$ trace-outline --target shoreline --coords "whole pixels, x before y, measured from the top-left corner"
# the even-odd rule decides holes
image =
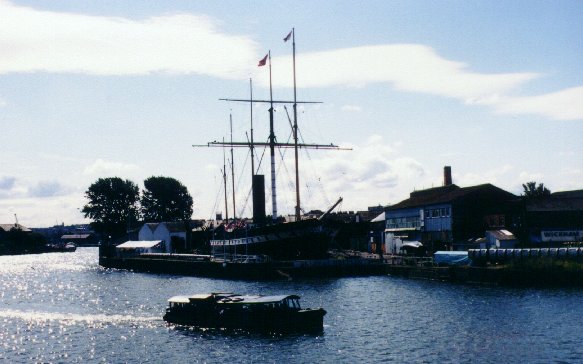
[[[499,265],[495,266],[424,266],[392,264],[375,259],[365,258],[282,261],[263,262],[259,263],[221,262],[206,260],[194,260],[182,259],[170,255],[159,257],[99,257],[99,265],[109,268],[159,274],[170,274],[211,278],[239,280],[288,280],[308,278],[335,278],[357,276],[377,276],[388,275],[398,277],[455,283],[520,287],[583,287],[583,269],[568,269],[558,266]]]

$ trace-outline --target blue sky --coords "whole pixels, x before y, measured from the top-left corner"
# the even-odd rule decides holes
[[[291,45],[282,39],[294,26],[296,30],[298,99],[324,102],[300,107],[298,120],[305,143],[336,143],[354,150],[301,152],[303,209],[324,209],[343,195],[342,211],[400,202],[413,190],[441,185],[443,165],[452,165],[454,183],[464,187],[487,182],[520,195],[522,183],[535,179],[554,191],[583,189],[583,1],[266,1],[0,1],[0,222],[13,222],[15,213],[23,225],[35,227],[86,222],[78,210],[85,204],[84,192],[97,178],[118,176],[142,185],[145,178],[162,175],[176,178],[187,186],[194,199],[194,218],[209,218],[222,210],[221,187],[222,150],[191,146],[229,137],[229,113],[233,115],[234,140],[245,140],[250,118],[249,105],[223,102],[219,98],[247,98],[251,77],[255,98],[268,98],[267,67],[257,68],[257,62],[271,49],[275,99],[292,98]],[[294,212],[292,151],[278,154],[278,212]],[[245,150],[235,150],[237,214],[250,215],[250,203],[244,204],[249,190],[250,161]],[[254,107],[255,141],[267,139],[268,115],[264,104]],[[278,141],[287,141],[290,131],[284,108],[278,108],[275,121]],[[262,172],[269,176],[267,154],[262,163]]]

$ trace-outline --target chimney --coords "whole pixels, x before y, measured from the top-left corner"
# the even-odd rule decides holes
[[[445,166],[444,169],[444,180],[443,185],[446,186],[452,185],[452,181],[451,168],[450,166]]]

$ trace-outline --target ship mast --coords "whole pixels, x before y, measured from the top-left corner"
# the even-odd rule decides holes
[[[223,147],[223,182],[224,186],[225,202],[225,220],[228,224],[228,212],[227,185],[226,168],[226,164],[225,151],[224,146]],[[224,145],[227,145],[224,142],[224,138],[223,139],[223,145]]]
[[[231,166],[232,186],[232,193],[233,213],[233,220],[237,219],[236,218],[235,191],[234,166],[233,146],[232,145],[233,141],[233,137],[232,130],[233,132],[232,123],[232,114],[230,114],[230,126],[231,146],[230,150],[231,156]]]
[[[294,146],[295,156],[295,175],[296,179],[295,183],[296,187],[296,200],[295,213],[296,221],[300,221],[301,217],[300,212],[301,208],[300,201],[299,173],[298,152],[298,136],[297,113],[297,95],[296,80],[295,43],[295,28],[292,28],[292,39],[293,61],[293,79],[294,101],[293,107],[294,117],[293,131],[295,148]]]
[[[268,55],[269,63],[269,76],[270,98],[270,106],[269,110],[270,124],[270,128],[269,143],[270,147],[271,167],[271,179],[272,201],[272,221],[277,221],[277,211],[276,188],[275,159],[275,144],[274,121],[274,109],[273,104],[272,81],[272,73],[271,54],[269,49]]]
[[[255,174],[254,161],[254,149],[253,116],[253,95],[252,80],[251,77],[249,81],[250,87],[250,143],[251,165],[251,169],[252,175],[251,173],[252,181]]]
[[[302,101],[297,101],[296,75],[295,58],[295,30],[293,27],[291,33],[283,40],[287,41],[293,35],[293,66],[294,96],[293,101],[279,100],[273,100],[272,76],[271,51],[260,61],[258,66],[264,66],[268,58],[269,63],[269,87],[270,95],[269,100],[253,100],[252,81],[250,78],[250,99],[218,99],[222,101],[241,102],[249,102],[251,105],[251,134],[250,141],[244,142],[233,142],[231,130],[231,143],[219,142],[210,142],[205,145],[193,145],[193,147],[218,147],[231,146],[231,158],[233,158],[232,147],[247,147],[251,149],[251,153],[252,179],[255,175],[254,164],[254,150],[255,146],[270,147],[271,167],[272,211],[272,220],[276,221],[277,217],[276,175],[275,166],[275,148],[294,148],[295,154],[295,167],[296,201],[295,212],[296,222],[301,219],[300,210],[299,164],[298,152],[299,148],[319,149],[352,150],[349,148],[341,148],[333,144],[298,144],[297,104],[318,104],[322,102]],[[294,143],[280,143],[276,141],[274,130],[274,103],[293,104],[294,113],[293,132]],[[269,103],[269,125],[270,129],[268,143],[256,143],[253,139],[253,103]],[[232,205],[235,206],[234,200]]]

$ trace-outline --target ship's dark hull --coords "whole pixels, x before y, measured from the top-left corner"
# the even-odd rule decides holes
[[[335,230],[327,227],[319,221],[315,220],[304,221],[271,225],[249,230],[239,229],[225,235],[224,239],[216,239],[211,242],[211,246],[213,255],[264,255],[276,260],[321,259],[328,257],[326,252],[330,249]]]

